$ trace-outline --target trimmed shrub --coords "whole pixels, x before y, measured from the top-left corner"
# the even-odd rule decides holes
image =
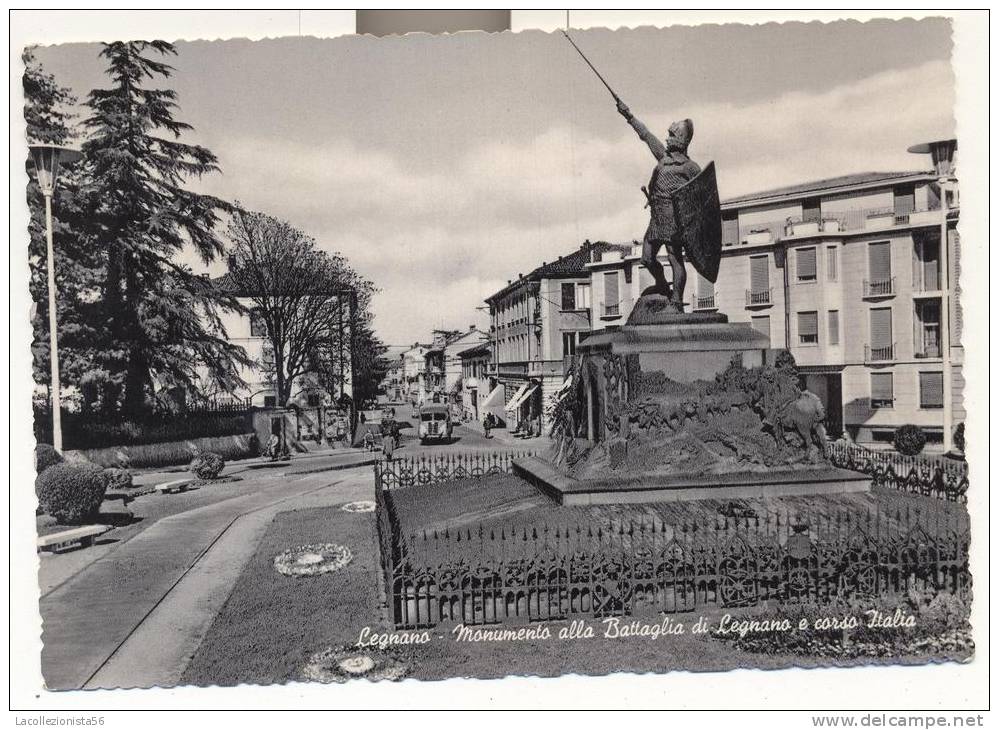
[[[64,462],[64,458],[52,445],[43,443],[37,443],[35,450],[35,459],[36,473],[40,474],[51,466]]]
[[[907,456],[915,456],[921,453],[926,443],[926,438],[925,434],[921,428],[912,424],[905,424],[897,429],[894,436],[894,447],[900,453]]]
[[[62,463],[51,466],[39,475],[36,480],[36,490],[41,508],[61,524],[79,524],[93,518],[98,512],[107,487],[107,482],[101,468],[91,464],[78,464]]]
[[[959,451],[964,452],[965,450],[965,424],[963,423],[958,424],[953,433],[953,444]]]
[[[200,479],[210,480],[218,478],[225,465],[223,458],[218,454],[211,452],[204,452],[196,455],[191,462],[189,470],[193,473]]]
[[[119,468],[106,468],[103,472],[107,485],[108,491],[117,491],[133,489],[133,480],[132,475],[128,470]]]

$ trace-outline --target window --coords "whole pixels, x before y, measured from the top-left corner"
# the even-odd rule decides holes
[[[895,436],[894,430],[875,430],[871,432],[871,440],[876,443],[889,444],[893,444]]]
[[[576,293],[577,306],[581,309],[590,309],[590,284],[577,284]]]
[[[939,409],[944,407],[943,392],[943,372],[919,372],[919,386],[920,408],[925,409]]]
[[[604,316],[619,316],[620,312],[618,274],[615,270],[614,272],[608,272],[604,274]]]
[[[574,310],[576,309],[576,285],[573,283],[561,283],[561,308],[563,311]]]
[[[828,313],[828,345],[839,345],[839,314],[838,310],[830,310]]]
[[[838,257],[837,248],[833,246],[829,246],[826,250],[827,281],[833,282],[837,281],[838,273]]]
[[[919,358],[936,358],[941,357],[941,349],[940,330],[941,326],[940,315],[941,308],[939,299],[915,300],[915,328],[914,355]]]
[[[770,315],[763,315],[761,316],[753,316],[751,319],[751,325],[753,329],[760,333],[770,337]]]
[[[915,257],[914,266],[914,288],[918,291],[935,291],[940,289],[940,241],[938,236],[923,235],[921,238],[917,238],[913,249]]]
[[[694,302],[694,309],[713,309],[716,307],[715,300],[715,288],[714,283],[697,273],[697,281],[696,296]]]
[[[747,304],[770,304],[769,265],[769,258],[765,256],[752,256],[749,261],[750,265],[750,289],[747,295]]]
[[[798,282],[810,282],[816,280],[816,251],[814,247],[811,248],[802,248],[796,249],[796,276]]]
[[[892,408],[894,399],[893,392],[893,374],[890,372],[871,372],[871,392],[870,403],[872,409],[885,408]]]
[[[812,198],[804,200],[803,204],[802,221],[805,222],[819,222],[821,218],[821,207],[819,198]]]
[[[894,206],[894,212],[896,216],[905,216],[912,212],[915,208],[915,190],[914,185],[898,186],[893,190]]]
[[[321,398],[320,394],[316,393],[309,393],[307,397],[307,403],[308,407],[313,408],[318,408],[321,404]]]
[[[798,338],[799,344],[818,344],[818,323],[817,312],[798,312]]]
[[[563,332],[562,337],[563,357],[572,356],[576,354],[577,338],[577,334],[574,332]]]
[[[893,355],[892,308],[875,308],[870,310],[870,360],[891,360]]]
[[[872,283],[885,282],[891,279],[891,265],[890,242],[878,242],[869,244],[868,250],[869,254],[869,276]]]
[[[264,399],[264,407],[269,408],[276,407],[276,396],[272,395],[265,395],[263,401]]]
[[[722,215],[722,236],[723,246],[734,246],[739,240],[739,234],[738,215],[737,211],[724,211]]]
[[[250,311],[250,333],[251,337],[267,337],[267,329],[266,322],[260,309],[254,309]]]

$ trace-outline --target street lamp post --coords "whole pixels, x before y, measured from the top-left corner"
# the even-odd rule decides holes
[[[61,165],[71,164],[82,158],[80,151],[54,145],[40,144],[30,146],[31,153],[39,186],[45,200],[47,259],[47,282],[48,294],[50,342],[51,391],[53,422],[53,446],[58,452],[62,452],[61,402],[57,340],[57,327],[52,216],[52,198]]]

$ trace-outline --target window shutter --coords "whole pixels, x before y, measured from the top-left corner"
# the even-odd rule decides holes
[[[699,274],[697,276],[697,295],[702,298],[714,296],[714,284]]]
[[[875,349],[890,347],[892,344],[892,313],[890,308],[879,308],[870,310],[870,317],[871,337],[870,346]]]
[[[750,257],[750,288],[752,292],[761,292],[769,289],[769,259],[765,256]]]
[[[920,396],[920,407],[925,408],[938,408],[943,407],[943,372],[922,372],[919,374]]]
[[[893,401],[893,376],[891,372],[871,372],[871,399],[877,401]]]
[[[839,314],[838,310],[832,310],[828,312],[828,343],[831,345],[839,345]]]
[[[722,237],[723,245],[733,245],[739,241],[739,226],[737,217],[727,218],[723,217],[722,224]]]
[[[769,337],[770,337],[770,318],[768,314],[763,316],[753,316],[751,319],[751,325],[756,331]]]
[[[827,277],[828,281],[836,281],[838,276],[838,262],[837,249],[834,247],[827,247]]]
[[[818,331],[817,312],[798,312],[798,332],[799,336],[818,336]]]
[[[616,312],[619,302],[619,289],[618,274],[615,270],[614,272],[608,272],[604,274],[605,305],[608,310]]]
[[[869,243],[869,275],[871,281],[883,281],[891,278],[890,246],[890,242]]]
[[[912,212],[915,208],[915,191],[914,186],[905,186],[894,189],[894,209],[895,215],[904,215]]]
[[[816,278],[816,257],[814,248],[804,248],[796,250],[797,272],[797,278],[800,280],[812,280]]]

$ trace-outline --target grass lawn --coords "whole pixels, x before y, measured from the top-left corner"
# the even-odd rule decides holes
[[[240,683],[270,683],[296,680],[311,655],[329,647],[355,643],[362,627],[380,625],[378,551],[373,513],[348,513],[334,507],[285,512],[276,516],[185,671],[180,683],[232,685]],[[354,559],[339,571],[312,576],[292,577],[278,573],[273,566],[273,557],[288,549],[316,543],[335,543],[349,547]]]
[[[311,655],[329,648],[356,644],[363,627],[379,634],[390,630],[380,609],[378,551],[373,513],[350,514],[333,507],[281,513],[275,518],[183,675],[182,683],[196,684],[279,683],[302,679],[302,670]],[[510,675],[556,676],[568,673],[599,675],[615,672],[717,671],[745,667],[767,669],[857,664],[889,661],[884,659],[833,661],[804,655],[748,653],[709,635],[693,635],[688,631],[702,613],[671,616],[687,626],[683,635],[604,637],[607,626],[595,618],[585,620],[595,633],[592,638],[559,638],[559,633],[569,622],[545,623],[551,637],[504,641],[459,641],[450,627],[441,626],[426,632],[426,643],[389,647],[394,657],[408,666],[408,677],[427,680],[461,677],[495,678]],[[329,541],[350,546],[355,559],[340,571],[312,577],[286,577],[273,569],[273,557],[289,547]],[[899,655],[890,658],[892,663],[924,663],[927,655]],[[704,613],[709,625],[715,626],[725,611],[711,610]],[[663,617],[647,617],[641,622],[658,626]],[[964,657],[935,654],[935,660]],[[422,632],[401,632],[397,635],[418,635]]]
[[[838,514],[866,515],[868,511],[880,518],[882,526],[893,530],[918,519],[929,525],[944,518],[961,524],[967,524],[966,505],[903,493],[896,490],[875,488],[869,493],[732,500],[702,500],[687,502],[582,506],[559,506],[542,496],[530,485],[509,473],[475,479],[468,479],[396,489],[390,492],[403,533],[408,536],[426,531],[461,528],[469,529],[474,533],[480,525],[487,530],[506,530],[548,526],[598,526],[608,529],[622,525],[656,522],[675,525],[721,521],[733,505],[742,513],[749,511],[756,514],[761,522],[768,516],[774,521],[778,516],[786,526],[788,516],[798,515],[815,524],[834,523]]]

